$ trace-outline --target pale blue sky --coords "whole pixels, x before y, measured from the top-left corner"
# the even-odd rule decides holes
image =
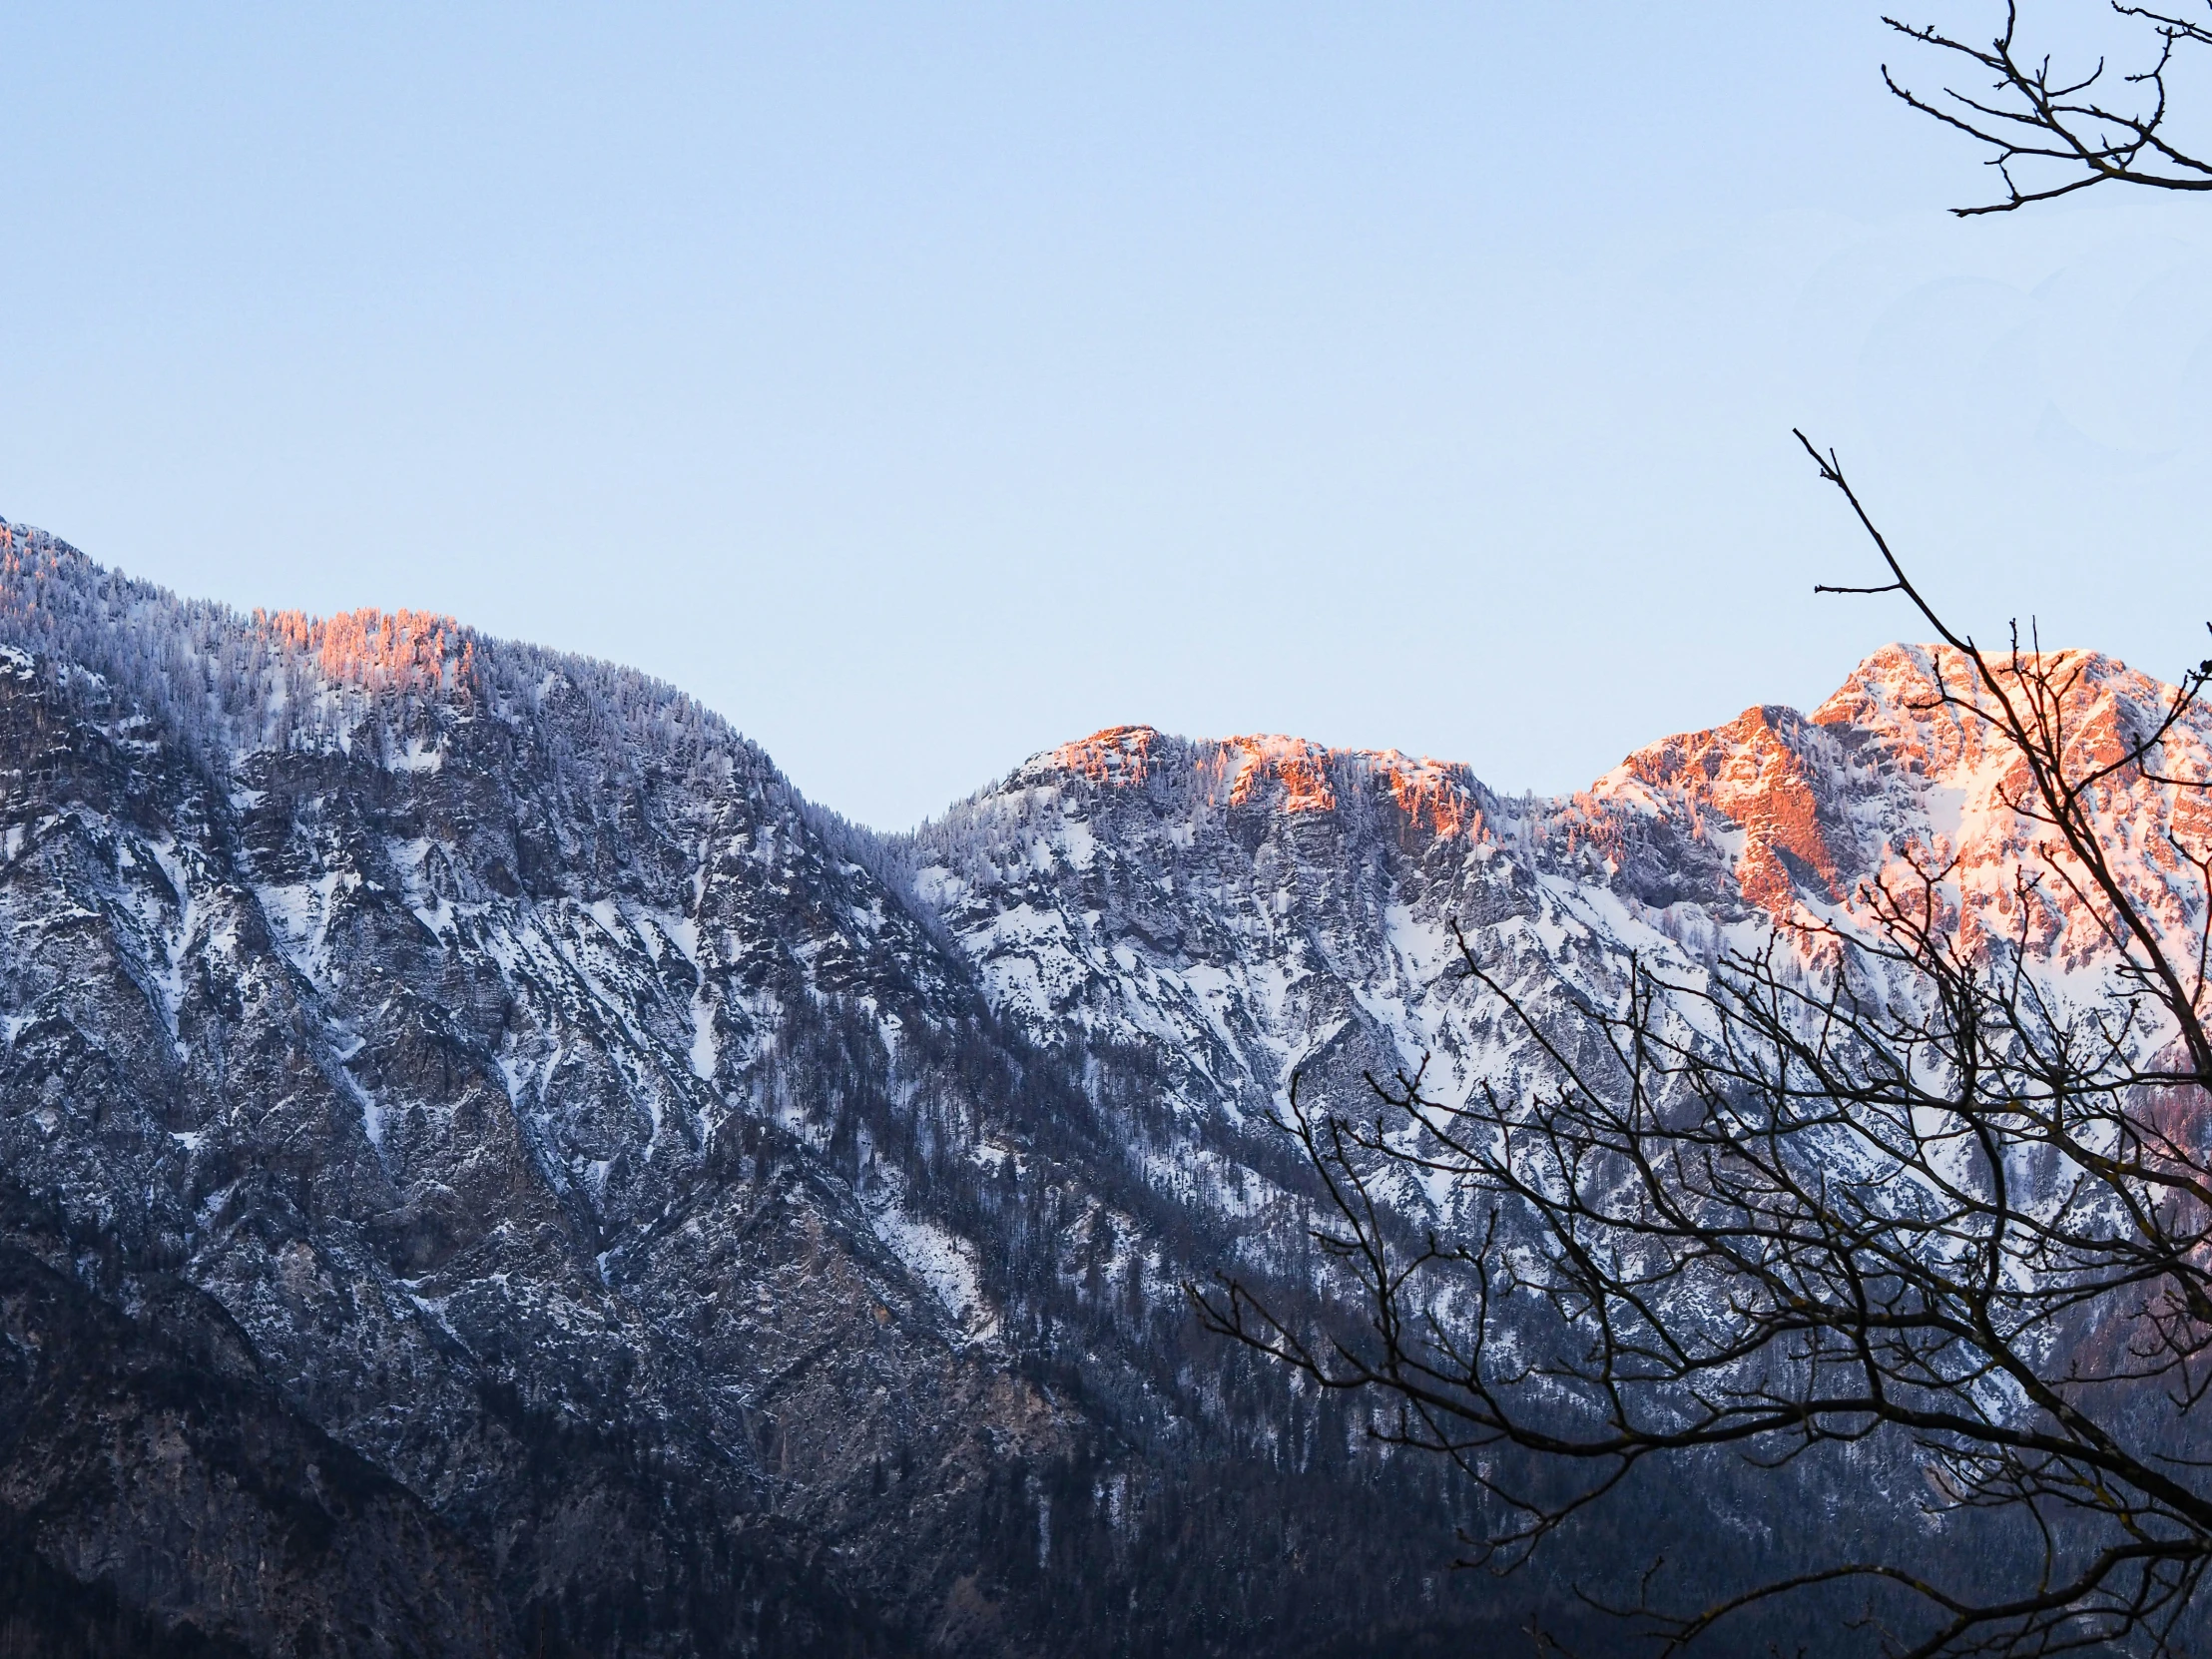
[[[1833,441],[1929,585],[1984,630],[2033,609],[2051,634],[2166,671],[2202,655],[2212,354],[2212,202],[2118,198],[1963,225],[1938,212],[1983,190],[1974,156],[1889,101],[1877,65],[1912,64],[1866,4],[1534,4],[1457,6],[122,7],[0,4],[0,515],[43,525],[130,572],[246,606],[432,606],[492,631],[629,662],[691,689],[762,743],[811,796],[879,827],[905,826],[1049,745],[1124,720],[1200,735],[1264,729],[1465,760],[1498,788],[1575,788],[1645,741],[1771,700],[1809,705],[1909,620],[1886,602],[1814,599],[1815,579],[1864,579],[1869,558],[1788,437],[1794,421]]]

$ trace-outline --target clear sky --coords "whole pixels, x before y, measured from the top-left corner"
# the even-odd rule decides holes
[[[1815,580],[1866,580],[1870,557],[1791,441],[1793,422],[1831,442],[1932,588],[1985,634],[2015,613],[2164,673],[2203,655],[2212,371],[2212,200],[2118,198],[1963,224],[1938,211],[1985,190],[1974,154],[1887,99],[1879,64],[1936,74],[1879,26],[1878,3],[1338,5],[58,6],[0,1],[0,515],[48,527],[111,565],[244,607],[429,606],[494,632],[629,662],[690,689],[763,744],[812,797],[878,827],[906,826],[1048,746],[1120,721],[1201,735],[1267,730],[1466,761],[1499,788],[1573,789],[1646,741],[1766,702],[1816,703],[1868,649],[1916,630],[1892,601],[1815,599]],[[1992,4],[1947,7],[1986,32]]]

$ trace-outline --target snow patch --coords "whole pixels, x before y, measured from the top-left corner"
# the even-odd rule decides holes
[[[420,736],[410,737],[404,750],[396,752],[389,759],[387,770],[394,773],[435,774],[442,769],[444,754],[442,750],[425,745]]]
[[[973,1246],[933,1223],[911,1215],[897,1204],[886,1204],[870,1212],[870,1220],[878,1236],[907,1269],[930,1290],[948,1313],[963,1327],[973,1331],[985,1311]]]

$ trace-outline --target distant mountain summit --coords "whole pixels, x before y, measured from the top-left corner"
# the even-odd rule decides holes
[[[1323,1092],[1421,1063],[1445,1091],[1533,1064],[1518,1030],[1458,972],[1452,924],[1540,1010],[1610,994],[1632,949],[1690,970],[1794,914],[1859,926],[1858,883],[1890,871],[1936,869],[1960,904],[2072,961],[2100,948],[2060,893],[2019,894],[2010,877],[2034,839],[2007,757],[1939,701],[1967,681],[1945,653],[1889,646],[1810,717],[1774,707],[1651,746],[1572,798],[1502,797],[1461,767],[1269,736],[1196,741],[1120,726],[1038,756],[910,835],[876,836],[805,801],[753,744],[672,687],[419,613],[240,614],[123,578],[40,532],[0,523],[0,1630],[33,1651],[264,1654],[1298,1653],[1344,1642],[1504,1639],[1545,1586],[1447,1572],[1460,1493],[1371,1443],[1361,1402],[1304,1393],[1195,1333],[1180,1286],[1230,1264],[1325,1319],[1331,1284],[1307,1238],[1316,1193],[1275,1122],[1294,1072]],[[2207,809],[2137,777],[2102,801],[2171,926],[2198,927],[2163,833]],[[2075,654],[2074,741],[2100,754],[2154,718],[2165,688],[2104,658]],[[1670,1527],[1734,1524],[1720,1483],[1654,1498]],[[1452,1193],[1400,1191],[1406,1225],[1451,1217]]]

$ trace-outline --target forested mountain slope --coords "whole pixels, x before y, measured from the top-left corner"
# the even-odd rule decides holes
[[[1627,946],[1690,965],[1792,905],[1849,918],[1854,880],[1924,847],[1958,855],[1993,912],[2025,831],[1992,803],[2001,770],[1958,723],[1922,706],[1939,658],[1891,647],[1809,720],[1776,708],[1652,748],[1568,801],[1497,797],[1462,769],[1270,738],[1194,743],[1123,727],[1040,757],[911,835],[879,838],[804,802],[759,751],[680,693],[624,670],[508,643],[422,613],[244,616],[128,581],[37,531],[0,525],[0,1574],[14,1639],[57,1652],[597,1654],[1297,1652],[1416,1630],[1509,1630],[1532,1589],[1446,1572],[1455,1496],[1439,1472],[1374,1450],[1354,1403],[1302,1393],[1195,1331],[1179,1286],[1232,1262],[1295,1303],[1327,1297],[1307,1239],[1312,1190],[1273,1120],[1295,1069],[1325,1092],[1429,1056],[1440,1087],[1527,1063],[1518,1030],[1453,972],[1452,921],[1542,1009],[1611,990]],[[2085,658],[2086,741],[2142,715],[2155,684]],[[2112,798],[2158,882],[2158,827],[2194,809],[2141,784]],[[1692,1527],[1735,1502],[1724,1483],[1646,1497],[1639,1521]],[[1455,1195],[1406,1189],[1409,1222],[1450,1213]],[[2055,905],[2042,944],[2089,957]]]

